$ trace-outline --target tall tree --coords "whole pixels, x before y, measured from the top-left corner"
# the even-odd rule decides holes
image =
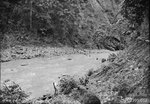
[[[30,0],[30,30],[32,30],[32,4],[33,0]]]

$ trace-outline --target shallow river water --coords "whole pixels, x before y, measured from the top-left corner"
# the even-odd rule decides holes
[[[55,92],[54,91],[52,83],[54,82],[57,83],[58,79],[59,76],[64,75],[76,75],[81,76],[85,74],[89,69],[93,68],[95,69],[101,65],[101,60],[102,58],[106,58],[109,56],[110,52],[102,52],[98,54],[88,54],[90,55],[77,54],[69,55],[59,56],[52,58],[40,58],[26,59],[18,60],[2,63],[1,64],[1,81],[5,81],[3,80],[9,79],[20,85],[22,89],[26,92],[31,93],[30,98],[33,98],[42,96],[44,94],[51,93]],[[98,60],[96,59],[99,58]]]

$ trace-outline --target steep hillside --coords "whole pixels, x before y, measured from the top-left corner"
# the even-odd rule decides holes
[[[128,49],[124,51],[121,51],[117,56],[113,55],[112,55],[106,60],[110,63],[109,64],[103,67],[96,72],[90,77],[90,81],[88,85],[90,89],[93,92],[97,93],[102,100],[103,98],[103,101],[108,100],[116,102],[117,104],[122,101],[126,101],[128,100],[127,98],[133,99],[131,101],[137,100],[137,103],[141,99],[143,98],[145,101],[148,100],[149,93],[148,90],[148,79],[149,75],[148,74],[150,62],[149,47],[149,43],[142,40],[137,40],[135,44]]]

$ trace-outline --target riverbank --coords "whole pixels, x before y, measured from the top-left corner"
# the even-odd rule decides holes
[[[25,91],[30,92],[32,93],[30,97],[32,98],[36,97],[36,98],[41,96],[45,94],[46,92],[51,93],[55,92],[54,91],[52,83],[58,81],[58,77],[59,77],[62,75],[70,75],[75,76],[73,75],[83,76],[91,69],[96,69],[101,66],[102,60],[103,59],[107,59],[111,52],[112,51],[105,50],[93,51],[95,50],[88,51],[89,53],[87,54],[87,51],[82,51],[78,50],[78,53],[73,53],[73,54],[70,52],[77,52],[77,50],[68,50],[68,52],[64,53],[62,51],[58,51],[58,47],[56,50],[50,51],[52,52],[58,52],[52,57],[40,57],[29,59],[20,59],[2,63],[1,62],[2,79],[3,81],[7,79],[10,79],[19,84]]]

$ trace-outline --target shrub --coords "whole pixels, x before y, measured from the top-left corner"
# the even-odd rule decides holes
[[[4,103],[10,104],[8,103],[12,104],[16,104],[21,103],[30,95],[28,95],[21,89],[19,85],[12,81],[8,80],[4,81],[4,83],[2,84],[2,88],[0,90],[1,94],[0,92],[0,97],[1,103],[0,101],[1,104],[3,103],[6,104]]]
[[[107,61],[112,62],[117,58],[117,55],[113,53],[111,54],[110,54],[107,60]]]
[[[88,82],[89,77],[88,76],[84,76],[86,77],[79,78],[80,84],[86,86],[87,85],[89,81]]]
[[[77,88],[78,88],[77,82],[71,77],[69,76],[62,76],[60,79],[58,86],[59,86],[59,92],[64,94],[68,94],[71,93],[72,89]]]

